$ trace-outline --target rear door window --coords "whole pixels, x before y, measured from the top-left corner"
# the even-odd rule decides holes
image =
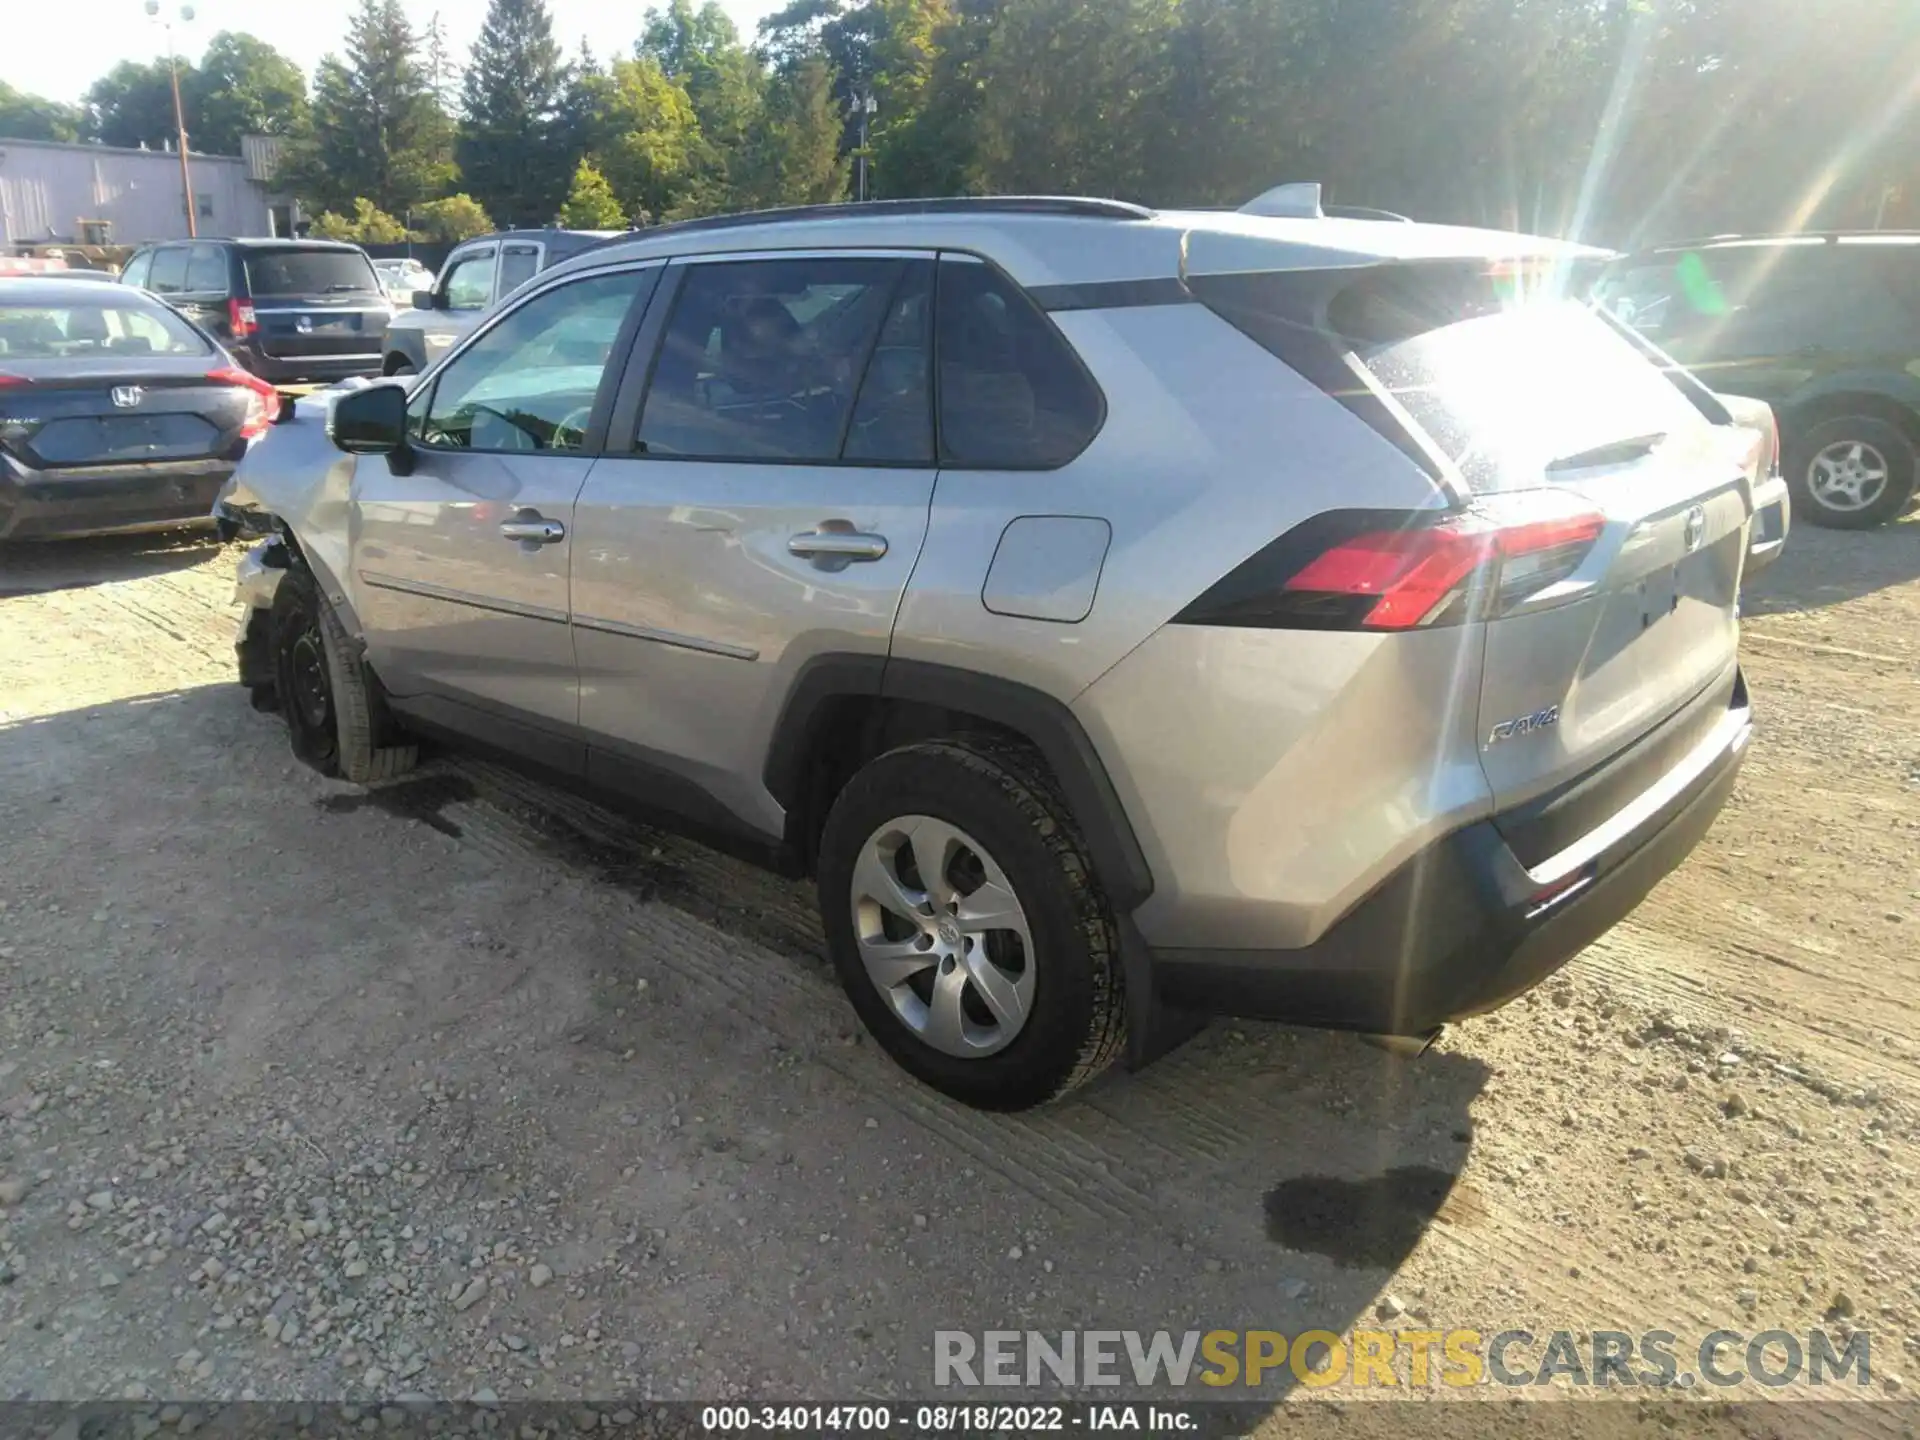
[[[210,293],[225,294],[229,287],[229,278],[226,252],[218,246],[203,245],[190,248],[185,284],[186,291],[194,293]]]
[[[503,299],[540,270],[540,247],[530,244],[508,244],[502,248],[496,295]]]
[[[699,263],[689,267],[663,340],[641,419],[639,439],[645,453],[667,457],[825,463],[838,460],[846,443],[857,394],[906,267],[901,260],[849,256]]]
[[[254,298],[278,299],[363,294],[377,296],[383,294],[370,262],[363,253],[351,250],[309,250],[288,249],[252,252],[246,260],[250,292]]]
[[[990,266],[972,259],[943,256],[939,266],[937,346],[941,465],[959,468],[1000,469],[1053,468],[1067,463],[1084,449],[1104,422],[1104,398],[1066,340],[1025,294]]]
[[[148,288],[158,294],[177,294],[184,290],[187,270],[187,249],[181,246],[165,246],[154,253]]]

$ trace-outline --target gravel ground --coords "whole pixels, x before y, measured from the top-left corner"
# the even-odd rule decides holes
[[[1747,656],[1762,729],[1734,802],[1697,854],[1637,913],[1541,990],[1406,1063],[1336,1035],[1222,1022],[1143,1075],[1116,1075],[1049,1112],[1006,1118],[964,1112],[906,1080],[862,1037],[825,964],[808,892],[481,763],[445,760],[371,794],[312,775],[231,681],[233,551],[190,539],[88,542],[0,556],[0,1398],[393,1399],[895,1398],[930,1394],[934,1329],[1435,1327],[1871,1332],[1877,1404],[1795,1405],[1787,1426],[1693,1404],[1681,1432],[1910,1434],[1904,1382],[1920,1349],[1913,1172],[1920,1101],[1920,518],[1865,536],[1797,531],[1786,559],[1748,597]],[[1541,1407],[1432,1407],[1422,1433],[1538,1432]],[[1671,1406],[1607,1406],[1609,1424],[1672,1434]],[[1343,1404],[1342,1433],[1366,1433],[1365,1404]]]

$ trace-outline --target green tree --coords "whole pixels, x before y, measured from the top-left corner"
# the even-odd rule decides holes
[[[642,37],[635,49],[640,59],[657,64],[664,75],[685,89],[698,123],[698,136],[690,146],[687,185],[677,213],[700,213],[724,206],[732,186],[731,168],[741,160],[760,121],[766,75],[758,59],[742,45],[733,22],[714,0],[706,0],[697,10],[691,0],[671,0],[666,9],[649,9]]]
[[[463,84],[463,114],[456,151],[464,183],[489,211],[508,225],[539,225],[551,217],[564,196],[567,174],[561,105],[564,74],[545,0],[491,0],[487,17],[473,51]]]
[[[363,195],[388,213],[404,210],[448,188],[454,177],[448,122],[434,101],[401,0],[361,0],[349,24],[345,56],[323,57],[316,74],[310,138],[296,148],[285,169],[286,182],[309,204],[339,213]]]
[[[729,208],[746,209],[831,202],[845,197],[848,167],[840,152],[842,124],[831,71],[824,57],[816,54],[800,61],[771,81],[760,125],[739,155],[728,197]]]
[[[174,145],[177,132],[169,63],[163,59],[151,62],[121,61],[90,87],[83,102],[86,114],[85,129],[87,137],[109,146],[162,148]],[[183,60],[178,63],[183,96],[190,91],[194,79],[191,63]],[[189,146],[198,144],[189,129]]]
[[[306,80],[299,67],[274,47],[248,34],[222,31],[210,41],[200,63],[183,82],[183,107],[186,111],[191,145],[210,154],[239,155],[241,137],[250,134],[292,136],[306,129],[308,104]]]
[[[364,196],[353,200],[351,214],[345,216],[331,211],[323,212],[312,221],[309,233],[315,238],[346,241],[365,244],[399,243],[409,238],[405,226],[393,216],[379,209]]]
[[[459,193],[439,199],[423,202],[412,207],[407,213],[407,220],[418,239],[454,244],[492,231],[497,227],[484,208],[470,194]]]
[[[435,10],[421,39],[422,63],[425,70],[429,90],[442,112],[450,114],[457,109],[461,98],[462,80],[460,68],[453,60],[440,13]]]
[[[582,158],[577,165],[569,192],[558,216],[558,224],[571,229],[592,230],[609,230],[623,228],[627,222],[626,214],[605,177],[589,160]]]
[[[86,118],[79,108],[20,91],[0,80],[0,138],[70,142],[79,139]]]
[[[600,135],[595,158],[627,214],[638,219],[655,219],[683,212],[695,178],[694,167],[702,148],[699,123],[686,89],[665,75],[652,59],[616,60],[608,77],[605,107],[599,118]]]

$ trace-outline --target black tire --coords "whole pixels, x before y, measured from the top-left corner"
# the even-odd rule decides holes
[[[1871,416],[1841,416],[1818,422],[1792,438],[1787,448],[1786,467],[1795,516],[1824,527],[1857,530],[1877,527],[1898,517],[1910,502],[1916,487],[1916,446],[1913,438],[1894,423]],[[1812,472],[1816,460],[1834,447],[1858,444],[1883,457],[1886,473],[1885,484],[1869,503],[1853,509],[1836,508],[1822,499],[1814,488]]]
[[[1101,1074],[1125,1050],[1127,1011],[1116,927],[1076,825],[1037,756],[1021,745],[990,736],[965,736],[907,746],[881,756],[860,769],[835,800],[821,839],[818,872],[819,901],[833,960],[854,1008],[873,1037],[908,1073],[957,1100],[982,1109],[1018,1111],[1054,1100]],[[922,814],[958,827],[992,854],[1024,910],[1033,942],[1034,991],[1024,1024],[1004,1049],[977,1059],[943,1053],[916,1035],[885,1000],[861,958],[851,891],[862,848],[890,819]]]
[[[383,374],[388,378],[417,374],[417,368],[410,360],[399,356],[389,357],[383,369]]]
[[[365,784],[394,779],[414,768],[418,755],[416,746],[381,744],[391,726],[347,635],[307,567],[297,561],[281,576],[271,610],[270,641],[279,705],[296,756],[322,774]]]

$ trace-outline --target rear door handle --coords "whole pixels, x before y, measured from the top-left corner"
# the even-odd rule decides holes
[[[567,530],[561,521],[532,516],[510,520],[502,523],[499,528],[502,536],[512,541],[540,544],[553,544],[563,539]]]
[[[788,549],[792,555],[822,559],[839,559],[845,561],[875,561],[884,557],[889,549],[885,536],[859,532],[830,530],[803,533],[789,538]]]

